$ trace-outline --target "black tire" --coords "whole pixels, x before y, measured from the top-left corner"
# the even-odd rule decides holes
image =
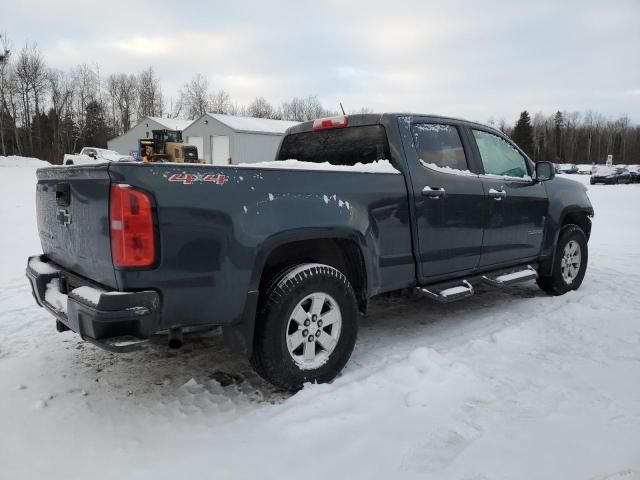
[[[324,383],[333,380],[346,364],[353,350],[357,336],[358,308],[355,292],[345,275],[333,267],[320,264],[308,263],[289,268],[275,276],[261,301],[261,309],[256,322],[253,352],[250,360],[257,373],[272,384],[290,391],[297,391],[306,382]],[[341,318],[341,328],[335,346],[324,363],[315,368],[302,369],[294,359],[287,346],[287,336],[291,331],[290,319],[294,310],[300,302],[313,293],[323,293],[330,296],[337,304]]]
[[[75,163],[71,160],[67,160],[65,164],[66,165],[72,165]]]
[[[594,179],[592,177],[590,180],[590,184],[593,185],[596,183]]]
[[[538,285],[541,289],[554,295],[562,295],[568,292],[579,288],[585,276],[588,260],[588,246],[586,237],[582,229],[579,226],[571,224],[566,226],[561,230],[556,247],[551,276],[540,276],[537,280]],[[573,240],[580,246],[580,254],[581,263],[577,274],[569,284],[563,277],[562,272],[562,258],[564,250],[568,243]]]

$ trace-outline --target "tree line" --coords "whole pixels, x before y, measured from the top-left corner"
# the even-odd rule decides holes
[[[98,66],[81,64],[65,71],[48,66],[37,45],[27,44],[16,54],[11,52],[6,37],[0,35],[0,155],[19,155],[36,157],[60,164],[64,154],[78,151],[84,146],[106,147],[107,140],[126,132],[145,116],[195,119],[207,112],[297,121],[304,121],[324,116],[336,115],[338,111],[325,108],[315,96],[297,97],[275,106],[260,96],[245,106],[234,103],[227,92],[211,90],[206,76],[197,74],[181,88],[175,101],[163,94],[161,81],[152,67],[133,73],[114,73],[104,76]]]
[[[195,119],[207,112],[297,121],[305,121],[325,116],[336,115],[339,111],[325,108],[315,96],[291,98],[276,106],[260,96],[246,105],[234,103],[227,92],[211,88],[205,75],[197,74],[182,86],[175,101],[163,93],[161,80],[152,67],[133,73],[111,73],[105,76],[97,65],[80,64],[65,71],[48,66],[37,45],[27,44],[17,53],[11,52],[6,36],[0,36],[0,155],[17,155],[38,157],[59,164],[64,154],[78,151],[84,146],[106,147],[107,140],[126,132],[145,116]],[[627,116],[612,120],[598,113],[555,112],[552,116],[537,112],[532,118],[525,110],[512,128],[504,120],[488,122],[510,135],[535,161],[547,160],[559,163],[603,163],[608,154],[614,154],[614,163],[640,163],[640,127],[632,125]],[[370,109],[362,108],[349,113],[370,113]]]
[[[613,155],[613,164],[640,164],[640,127],[632,125],[630,120],[626,115],[612,121],[601,114],[590,111],[583,113],[558,111],[552,115],[537,113],[531,118],[529,111],[524,110],[513,128],[508,127],[503,124],[498,127],[508,134],[534,161],[550,161],[557,163],[590,164],[604,163],[609,155]]]

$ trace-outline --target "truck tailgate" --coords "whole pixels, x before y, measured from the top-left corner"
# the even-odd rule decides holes
[[[108,163],[90,166],[56,167],[37,170],[37,182],[36,201],[39,233],[44,254],[52,261],[73,272],[110,287],[116,288],[116,282],[110,247],[109,208],[110,182]]]

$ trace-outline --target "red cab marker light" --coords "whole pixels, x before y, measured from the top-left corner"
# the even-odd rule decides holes
[[[348,116],[338,116],[334,117],[321,118],[314,120],[313,127],[313,131],[321,130],[339,128],[343,128],[348,126]]]

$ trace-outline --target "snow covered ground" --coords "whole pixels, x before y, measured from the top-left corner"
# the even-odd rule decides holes
[[[247,361],[226,351],[217,332],[189,336],[184,349],[171,352],[160,338],[147,353],[112,355],[80,341],[74,333],[57,334],[53,318],[35,305],[23,274],[27,255],[40,251],[34,220],[34,165],[21,166],[0,160],[0,479],[179,478],[467,479],[547,479],[640,480],[640,185],[595,186],[588,189],[596,210],[587,276],[581,290],[559,297],[547,297],[532,283],[502,291],[482,289],[469,300],[444,306],[417,299],[386,298],[375,301],[369,317],[362,324],[356,349],[344,373],[332,385],[310,385],[293,397],[272,389],[252,373]]]

